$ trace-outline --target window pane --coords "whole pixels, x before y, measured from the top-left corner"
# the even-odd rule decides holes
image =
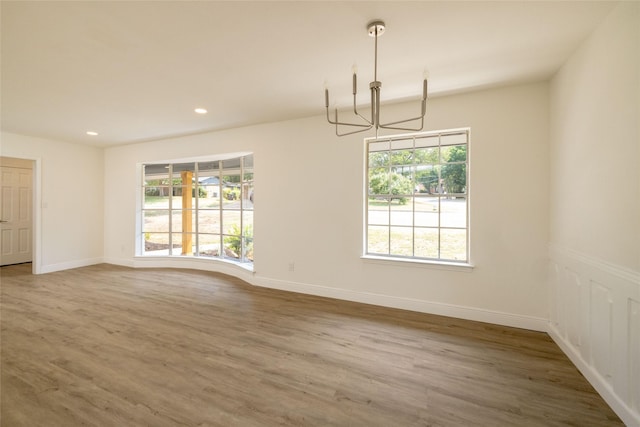
[[[204,210],[200,209],[198,212],[198,233],[209,233],[220,234],[220,210]]]
[[[144,192],[144,209],[150,209],[169,208],[169,200],[170,188],[167,186],[157,186],[155,187],[145,187]]]
[[[172,233],[172,255],[178,255],[191,256],[195,255],[196,249],[195,245],[196,243],[195,233]],[[187,249],[191,247],[191,250]]]
[[[415,255],[416,257],[437,259],[439,257],[438,250],[438,228],[415,228]]]
[[[438,184],[440,181],[440,165],[417,165],[415,173],[415,186],[418,193],[437,194],[439,188]]]
[[[387,199],[369,198],[368,205],[368,223],[375,225],[389,225],[389,202]]]
[[[158,233],[144,232],[144,255],[169,255],[169,233]]]
[[[219,208],[220,202],[220,185],[210,184],[200,185],[199,193],[198,206],[201,209],[215,209]]]
[[[194,173],[195,163],[184,163],[182,164],[174,164],[172,170],[173,170],[172,177],[173,193],[172,208],[185,208],[189,209],[195,207],[195,203],[194,198],[195,194]]]
[[[404,205],[391,204],[390,221],[391,225],[413,226],[413,215],[412,206],[411,202]]]
[[[254,164],[254,158],[252,154],[243,157],[243,167],[245,171],[246,172],[253,168]]]
[[[435,164],[439,163],[439,147],[431,147],[429,148],[424,148],[416,149],[414,155],[416,164]]]
[[[413,150],[403,150],[399,151],[391,151],[391,160],[390,162],[392,166],[409,166],[413,164]],[[396,171],[401,172],[400,168],[396,168]]]
[[[252,262],[253,260],[253,235],[252,231],[247,230],[244,237],[244,255],[242,259],[242,260],[246,262],[248,261]]]
[[[240,211],[228,210],[229,211],[224,210],[222,219],[223,223],[223,234],[240,234],[240,221],[241,215]]]
[[[373,168],[369,170],[369,195],[382,195],[389,194],[389,176],[388,169],[384,168]]]
[[[238,174],[240,170],[240,165],[241,161],[239,157],[238,158],[234,158],[228,159],[222,161],[222,168],[227,171],[235,170]],[[223,173],[226,174],[226,172]]]
[[[253,181],[245,181],[242,185],[242,208],[246,210],[253,210],[253,196],[254,192],[253,187]]]
[[[224,253],[224,257],[226,257],[235,259],[239,259],[241,254],[241,247],[242,237],[239,235],[225,235],[223,238]]]
[[[244,211],[243,214],[243,224],[245,228],[248,227],[252,230],[253,230],[253,211]],[[251,230],[251,234],[253,234],[252,232]]]
[[[174,164],[172,169],[173,173],[172,177],[173,181],[173,185],[181,185],[184,183],[191,184],[191,180],[188,179],[190,173],[192,177],[195,170],[195,163],[191,162],[189,163],[184,163]],[[182,181],[186,178],[186,181]]]
[[[220,161],[209,161],[207,162],[198,162],[198,173],[199,177],[219,176]]]
[[[446,229],[441,229],[440,243],[441,247],[441,253],[440,255],[442,259],[460,261],[466,261],[466,230]]]
[[[143,213],[143,232],[169,232],[169,210],[144,210]]]
[[[439,144],[440,138],[436,135],[437,136],[432,136],[422,137],[416,138],[415,143],[415,147],[417,148],[430,147],[437,147]]]
[[[387,169],[390,162],[390,156],[388,150],[383,152],[375,152],[369,154],[369,168],[377,168],[379,167]]]
[[[413,194],[414,190],[415,190],[414,185],[413,176],[414,178],[414,165],[397,165],[392,167],[392,171],[390,175],[391,182],[392,194]],[[398,186],[398,192],[393,190]]]
[[[371,152],[377,152],[388,151],[390,148],[390,142],[389,140],[386,140],[382,141],[370,142],[368,145],[368,151]]]
[[[369,196],[378,196],[393,195],[392,200],[403,204],[408,202],[407,198],[413,195],[415,189],[415,185],[411,179],[411,166],[407,166],[408,177],[396,172],[388,172],[379,168],[370,170],[369,183]]]
[[[220,245],[221,239],[219,234],[207,234],[199,233],[198,237],[199,243],[199,256],[210,257],[218,257],[220,254]]]
[[[454,193],[462,194],[466,193],[466,164],[448,164],[441,167],[442,168],[441,174],[444,185],[444,190],[449,194],[456,194]]]
[[[219,173],[219,161],[209,162],[198,163],[198,184],[199,188],[198,192],[199,198],[198,202],[200,208],[210,208],[219,206],[221,187]]]
[[[441,147],[441,157],[443,162],[466,162],[467,154],[467,145],[456,145],[454,146]]]
[[[413,149],[414,145],[414,140],[413,136],[408,138],[400,138],[398,139],[394,138],[391,143],[391,149],[394,150],[400,150],[409,152]]]
[[[441,203],[441,227],[450,227],[463,228],[467,226],[467,204],[465,198],[442,198]]]
[[[368,226],[368,243],[367,252],[373,254],[389,254],[389,228],[384,226]]]
[[[195,210],[172,210],[172,232],[195,232]]]
[[[461,133],[455,133],[441,136],[440,143],[441,146],[458,145],[467,144],[467,135],[466,131]]]
[[[193,186],[189,187],[185,186],[173,186],[173,195],[172,206],[174,209],[178,208],[188,209],[195,208],[195,199],[193,196],[195,193],[195,187]]]
[[[413,256],[413,229],[410,227],[391,227],[390,234],[391,232],[390,245],[390,254],[394,255],[405,256]]]
[[[224,175],[223,178],[223,185],[222,189],[223,201],[223,209],[240,209],[240,200],[241,192],[240,175]]]
[[[439,227],[439,197],[415,197],[415,226]]]
[[[151,164],[147,165],[144,165],[144,185],[146,186],[169,185],[168,176],[170,165],[168,164]]]

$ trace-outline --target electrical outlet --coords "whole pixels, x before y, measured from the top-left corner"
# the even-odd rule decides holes
[[[295,270],[295,263],[293,262],[289,262],[288,269],[291,273],[292,272]]]

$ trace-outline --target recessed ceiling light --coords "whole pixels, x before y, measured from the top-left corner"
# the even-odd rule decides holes
[[[97,132],[93,131],[87,131],[86,134],[92,136],[97,136],[98,134]]]
[[[196,108],[194,111],[199,114],[206,114],[207,112],[207,110],[203,108]]]

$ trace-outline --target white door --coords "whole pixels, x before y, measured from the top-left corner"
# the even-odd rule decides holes
[[[0,166],[0,183],[1,187],[0,208],[0,265],[7,265],[32,261],[32,169],[17,167]]]

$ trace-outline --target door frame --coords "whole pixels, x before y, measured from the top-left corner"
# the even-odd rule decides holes
[[[4,157],[32,161],[32,211],[31,215],[32,227],[32,274],[42,274],[42,235],[41,231],[42,217],[42,207],[41,168],[41,158],[34,158],[30,157],[5,155],[0,157]]]

